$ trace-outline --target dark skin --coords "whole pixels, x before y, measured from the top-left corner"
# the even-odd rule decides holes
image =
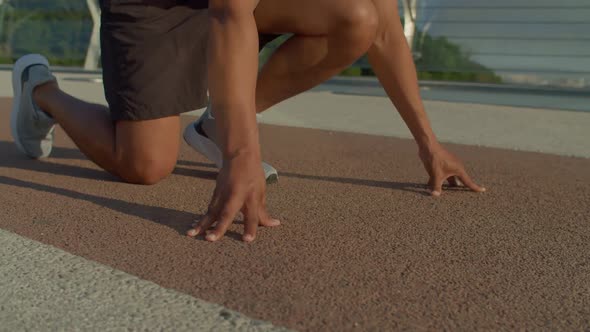
[[[240,211],[244,214],[244,229],[243,240],[248,243],[255,239],[258,226],[277,224],[266,212],[265,201],[266,186],[261,164],[255,106],[255,95],[258,61],[258,35],[254,14],[254,10],[257,4],[257,0],[209,0],[209,11],[210,34],[209,43],[209,89],[212,106],[216,109],[218,138],[223,156],[223,166],[218,176],[216,186],[207,213],[189,233],[192,237],[204,232],[214,225],[213,230],[206,235],[207,240],[213,242],[221,239]]]
[[[439,143],[432,129],[421,99],[415,67],[412,56],[403,32],[403,28],[399,18],[397,2],[390,0],[371,0],[378,10],[379,20],[379,25],[375,41],[368,51],[369,61],[385,90],[411,132],[419,148],[419,156],[429,176],[428,185],[433,196],[440,196],[443,192],[443,185],[446,181],[451,187],[464,186],[475,192],[484,192],[485,188],[475,183],[468,174],[462,161],[456,156]]]
[[[217,86],[210,88],[217,120],[212,123],[214,132],[208,132],[223,150],[225,159],[208,212],[188,233],[191,237],[206,233],[211,226],[216,225],[214,230],[208,233],[207,240],[216,241],[221,238],[238,213],[242,210],[245,220],[244,241],[252,241],[255,237],[257,226],[278,226],[280,222],[270,217],[265,206],[265,190],[263,176],[260,170],[260,154],[255,120],[250,115],[261,112],[282,101],[309,89],[338,73],[349,64],[340,57],[343,49],[350,47],[352,41],[335,37],[331,32],[341,30],[329,22],[345,22],[341,15],[349,14],[353,5],[360,10],[368,10],[369,14],[378,17],[378,23],[366,46],[369,60],[384,88],[413,135],[418,146],[419,156],[429,176],[428,185],[433,196],[442,196],[444,183],[452,187],[464,186],[475,192],[484,192],[485,188],[475,183],[468,174],[462,161],[439,143],[431,127],[420,96],[415,66],[403,32],[396,3],[391,0],[360,0],[352,2],[328,0],[315,0],[285,1],[280,4],[264,0],[258,5],[255,15],[251,12],[256,5],[255,1],[246,6],[246,1],[239,5],[227,0],[212,0],[212,4],[226,7],[235,4],[234,10],[242,10],[249,20],[234,21],[233,31],[241,31],[241,39],[235,42],[256,45],[254,29],[264,33],[291,32],[295,35],[276,52],[257,77],[255,71],[244,72],[245,61],[234,67],[232,74],[226,64],[232,62],[228,45],[220,45],[226,49],[215,53],[218,68],[211,62],[210,83]],[[226,19],[218,30],[212,28],[212,39],[229,41],[232,19],[239,17],[225,15]],[[256,50],[242,45],[240,49],[248,49],[247,64],[257,69]],[[243,100],[241,104],[236,103],[226,105],[218,98],[219,104],[215,103],[216,96],[233,96],[230,100]],[[228,35],[214,37],[224,29]],[[371,34],[370,25],[362,31]],[[227,85],[217,84],[225,78]],[[250,31],[246,39],[243,31]],[[239,24],[245,24],[240,28],[234,28]]]
[[[368,50],[370,61],[382,84],[414,136],[419,148],[419,154],[430,177],[429,184],[434,196],[441,195],[444,181],[454,185],[464,184],[478,193],[485,190],[471,181],[461,161],[439,144],[432,130],[420,99],[415,70],[403,33],[394,0],[284,0],[280,2],[264,0],[256,7],[256,0],[211,0],[211,35],[210,92],[218,121],[212,123],[219,135],[215,135],[225,159],[207,215],[189,234],[193,236],[205,232],[211,225],[217,225],[208,240],[219,240],[238,213],[242,212],[246,219],[245,241],[253,241],[258,226],[278,226],[280,222],[270,217],[265,206],[265,184],[260,169],[260,151],[255,113],[309,89],[341,71]],[[150,120],[113,122],[105,106],[84,102],[62,91],[55,81],[36,87],[33,96],[34,102],[53,117],[86,156],[107,171],[127,182],[148,185],[157,183],[169,175],[176,164],[179,148],[180,121],[178,116]],[[291,32],[295,35],[279,48],[257,77],[258,30],[264,33]],[[240,59],[228,55],[240,53]]]

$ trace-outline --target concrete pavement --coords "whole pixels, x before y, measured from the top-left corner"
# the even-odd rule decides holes
[[[121,331],[125,330],[160,331],[287,331],[267,323],[251,319],[227,309],[157,285],[103,265],[98,264],[47,245],[24,238],[0,229],[0,281],[0,331]]]
[[[474,145],[524,151],[530,151],[590,158],[590,112],[576,112],[463,103],[457,103],[434,101],[425,101],[426,109],[435,131],[440,140],[444,142]],[[276,106],[262,115],[262,123],[351,132],[405,138],[411,138],[410,132],[387,98],[381,97],[342,95],[335,95],[329,92],[313,92],[301,95]]]

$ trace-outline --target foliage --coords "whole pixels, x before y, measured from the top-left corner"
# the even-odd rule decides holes
[[[14,0],[6,2],[5,0],[0,9],[0,16],[3,22],[0,28],[0,61],[12,63],[19,57],[28,53],[44,53],[54,64],[68,66],[79,66],[83,64],[92,27],[92,22],[85,1],[59,0]]]
[[[431,80],[464,81],[495,83],[501,83],[501,78],[495,75],[493,71],[478,63],[470,59],[470,55],[461,49],[459,45],[453,43],[444,37],[433,38],[432,36],[419,32],[416,39],[421,42],[417,48],[421,54],[415,62],[418,69],[418,75],[420,79]]]

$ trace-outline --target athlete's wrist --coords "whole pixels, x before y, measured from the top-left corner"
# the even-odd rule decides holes
[[[440,143],[434,135],[427,135],[415,139],[418,145],[420,153],[426,153],[431,154],[439,150],[441,147]]]

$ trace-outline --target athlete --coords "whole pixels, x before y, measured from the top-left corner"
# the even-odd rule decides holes
[[[369,61],[391,100],[414,136],[424,166],[430,177],[428,185],[433,196],[441,196],[444,182],[452,186],[465,186],[476,192],[484,192],[485,189],[474,182],[467,173],[462,162],[439,143],[431,127],[420,96],[416,72],[411,53],[405,38],[398,11],[397,1],[389,0],[372,0],[357,11],[363,13],[364,29],[359,31],[359,47],[363,46],[367,36],[370,36],[370,43],[367,47]],[[351,58],[340,56],[343,50],[348,50],[353,59],[356,53],[345,44],[336,42],[334,36],[312,34],[321,22],[321,17],[327,13],[339,13],[344,18],[346,7],[340,12],[333,8],[339,8],[337,2],[331,7],[324,7],[321,2],[303,0],[297,3],[271,2],[263,2],[258,5],[256,17],[262,17],[262,13],[286,13],[302,8],[312,8],[309,19],[319,15],[318,25],[298,25],[294,36],[290,37],[274,54],[259,73],[255,93],[255,104],[256,112],[261,113],[276,104],[311,88],[338,73],[342,68],[342,64],[350,62]],[[211,103],[199,120],[184,129],[184,137],[188,144],[220,167],[223,165],[223,155],[217,146],[219,139],[213,110],[218,109]],[[257,28],[263,31],[284,31],[280,23],[285,21],[279,14],[271,19],[260,19]],[[266,179],[272,181],[278,179],[278,172],[270,165],[262,163]],[[206,217],[204,222],[197,223],[189,235],[199,234],[209,227],[211,218]],[[267,41],[270,36],[263,36]]]
[[[206,106],[207,102],[208,75],[212,106],[216,109],[218,141],[225,160],[208,213],[202,225],[215,222],[217,227],[206,239],[213,241],[220,239],[236,212],[240,209],[247,217],[244,241],[254,240],[257,225],[275,226],[280,223],[268,215],[264,206],[265,185],[260,162],[254,102],[256,88],[258,31],[265,34],[292,33],[299,37],[291,42],[288,52],[282,51],[273,56],[275,65],[270,69],[271,77],[280,75],[281,63],[292,63],[293,58],[301,57],[311,45],[320,46],[327,41],[342,51],[323,56],[323,62],[302,72],[313,76],[314,68],[324,68],[322,77],[314,80],[318,82],[344,69],[367,50],[373,38],[376,20],[373,4],[364,0],[286,0],[279,2],[264,0],[258,6],[255,0],[101,0],[101,40],[104,89],[109,108],[82,101],[61,90],[46,58],[41,55],[26,55],[15,63],[13,73],[14,99],[10,130],[19,149],[31,158],[44,158],[51,153],[55,125],[59,124],[87,157],[107,171],[130,183],[152,185],[169,175],[177,162],[180,128],[179,114]]]
[[[19,149],[34,159],[50,155],[55,124],[59,124],[87,157],[109,172],[130,183],[153,184],[168,176],[175,166],[179,145],[177,137],[180,130],[179,113],[205,106],[208,75],[212,106],[217,120],[208,128],[219,149],[223,165],[208,213],[188,235],[203,233],[214,223],[217,227],[206,236],[209,241],[220,239],[238,211],[242,211],[246,219],[244,241],[253,241],[257,225],[275,226],[280,223],[268,215],[264,206],[264,174],[261,169],[255,113],[323,81],[345,68],[374,45],[379,23],[376,7],[372,1],[352,0],[305,0],[276,2],[264,0],[256,7],[256,1],[221,0],[199,1],[146,0],[142,1],[105,0],[101,2],[102,16],[101,42],[104,85],[109,108],[78,100],[60,89],[46,59],[39,55],[28,55],[18,60],[14,67],[13,84],[15,97],[11,122],[12,134]],[[262,33],[294,33],[293,37],[276,52],[256,80],[256,29]],[[301,79],[287,84],[290,71],[296,72]],[[432,158],[435,173],[437,163],[454,158]],[[276,79],[281,90],[273,89],[271,81]]]

